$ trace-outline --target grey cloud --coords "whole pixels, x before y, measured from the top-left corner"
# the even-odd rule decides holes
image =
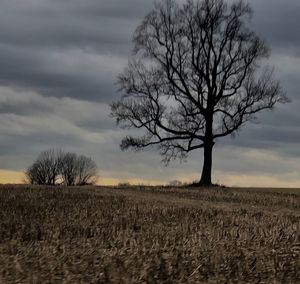
[[[113,127],[113,122],[109,117],[109,108],[104,104],[82,101],[71,99],[46,98],[33,93],[18,93],[2,87],[0,91],[5,94],[0,99],[0,105],[10,106],[9,112],[7,111],[0,112],[0,131],[1,135],[0,144],[0,151],[3,156],[6,153],[25,153],[32,150],[36,152],[41,148],[63,147],[68,146],[100,145],[110,140],[110,135],[106,133]],[[101,124],[97,129],[90,130],[88,125],[94,125],[95,121],[100,121],[106,128],[101,128]]]
[[[300,14],[300,2],[297,0],[288,0],[284,1],[278,0],[267,1],[255,0],[250,3],[254,8],[254,13],[253,24],[258,32],[271,44],[273,50],[284,54],[289,53],[299,55],[300,38],[298,30]]]
[[[282,174],[285,175],[291,172],[300,170],[299,159],[295,159],[291,157],[288,158],[284,155],[275,151],[268,149],[257,150],[249,148],[247,149],[229,146],[225,151],[221,148],[217,148],[214,155],[216,159],[214,168],[218,171],[226,172],[227,173],[259,175],[263,174],[266,175],[278,175]]]
[[[124,61],[122,58],[96,55],[85,53],[79,50],[67,53],[62,52],[44,51],[34,49],[24,49],[20,51],[17,47],[4,46],[0,44],[0,85],[35,91],[45,96],[66,97],[80,98],[86,100],[102,101],[111,102],[116,95],[117,88],[114,83]]]
[[[57,117],[66,119],[71,122],[77,125],[81,123],[87,125],[90,123],[92,124],[97,121],[111,126],[114,121],[109,117],[110,110],[108,105],[103,103],[86,101],[67,98],[45,97],[33,92],[20,92],[7,88],[0,87],[0,114],[10,114],[27,118],[29,117],[33,118],[46,117],[53,115]],[[101,127],[97,129],[101,130]]]
[[[120,139],[128,133],[117,129],[114,122],[109,116],[109,104],[119,96],[115,83],[117,75],[127,63],[132,47],[131,41],[133,32],[144,16],[153,7],[153,1],[145,0],[102,0],[2,0],[0,6],[0,168],[23,170],[32,161],[39,152],[47,148],[60,147],[94,157],[101,170],[117,177],[130,178],[160,179],[166,181],[181,176],[200,176],[202,156],[201,152],[192,153],[187,164],[173,163],[167,169],[160,162],[160,157],[151,150],[141,153],[121,152],[119,148]],[[258,116],[260,124],[247,125],[235,139],[227,138],[217,143],[215,158],[215,170],[222,172],[255,173],[262,172],[277,174],[281,171],[286,173],[299,170],[291,160],[300,157],[299,111],[300,107],[300,72],[299,65],[300,35],[297,29],[300,16],[300,5],[298,0],[254,0],[250,2],[254,9],[253,26],[270,45],[273,51],[269,63],[276,66],[276,73],[292,103],[280,107],[273,113],[266,112]],[[251,149],[270,151],[275,158],[268,158],[269,165],[263,161],[258,161],[258,156],[251,157]]]
[[[0,85],[23,88],[36,91],[46,96],[70,97],[88,100],[112,102],[116,95],[116,88],[115,83],[117,75],[127,61],[127,56],[131,48],[131,36],[136,26],[136,22],[147,10],[147,5],[141,5],[139,0],[131,0],[126,2],[114,1],[51,1],[47,0],[33,1],[6,0],[1,2],[0,17]]]
[[[129,37],[135,25],[135,21],[143,16],[148,10],[151,5],[151,1],[146,1],[142,2],[137,0],[117,1],[102,1],[90,0],[84,1],[76,0],[70,1],[66,0],[62,1],[42,0],[38,2],[34,1],[7,0],[1,2],[0,22],[2,27],[0,30],[0,34],[2,41],[13,43],[20,43],[32,45],[59,47],[66,46],[84,47],[84,46],[93,48],[107,43],[112,45],[128,44],[130,39]]]

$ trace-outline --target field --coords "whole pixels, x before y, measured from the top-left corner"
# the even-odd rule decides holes
[[[101,187],[61,188],[18,186],[1,186],[0,194],[0,283],[300,283],[300,195],[286,191],[239,189],[195,189],[147,187],[109,188]]]

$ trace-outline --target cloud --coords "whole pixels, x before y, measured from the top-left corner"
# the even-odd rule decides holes
[[[300,37],[298,31],[298,20],[300,16],[300,4],[298,0],[288,0],[284,1],[278,0],[270,0],[266,1],[254,0],[250,3],[254,8],[254,13],[253,24],[260,35],[264,37],[268,41],[269,41],[274,51],[284,54],[291,54],[299,56]]]
[[[45,149],[54,147],[71,149],[76,147],[77,149],[94,146],[101,147],[101,145],[110,144],[114,136],[112,132],[116,131],[114,122],[109,116],[109,108],[106,104],[76,100],[77,99],[65,98],[44,97],[32,92],[17,92],[10,89],[1,87],[0,90],[0,131],[1,135],[0,144],[0,165],[4,164],[8,167],[7,156],[13,161],[11,167],[15,169],[20,169],[20,165],[24,167],[28,165],[28,158],[24,159],[22,157],[30,154],[33,158],[40,151]],[[19,156],[19,163],[14,159],[15,155]]]
[[[43,0],[38,1],[34,0],[23,1],[17,0],[1,0],[0,24],[1,24],[0,34],[4,41],[11,44],[21,44],[24,46],[35,46],[57,48],[68,48],[77,47],[95,50],[103,50],[103,46],[111,47],[115,50],[120,51],[120,45],[128,45],[132,31],[135,27],[136,20],[142,18],[151,5],[151,1],[144,1],[143,6],[140,1],[136,0],[118,1],[108,1],[88,0],[84,1],[78,0],[65,0],[61,1]]]
[[[167,182],[174,179],[191,180],[199,178],[202,164],[202,152],[192,153],[187,164],[174,163],[168,169],[160,163],[160,158],[152,149],[142,153],[120,152],[119,143],[126,132],[117,128],[114,121],[109,117],[110,111],[109,104],[120,96],[116,83],[116,78],[126,65],[132,49],[132,33],[153,5],[153,1],[143,0],[112,0],[108,1],[90,0],[1,0],[0,8],[0,168],[21,171],[27,167],[42,150],[55,147],[77,152],[92,156],[96,161],[104,178],[112,180],[134,180],[141,179]],[[299,94],[300,84],[300,37],[297,20],[300,15],[300,5],[298,0],[268,0],[264,1],[254,0],[250,3],[254,9],[253,27],[269,44],[273,51],[269,61],[276,69],[276,74],[292,103],[278,107],[276,111],[263,113],[258,116],[259,124],[248,124],[234,139],[228,138],[218,141],[215,154],[214,167],[216,171],[215,179],[231,180],[239,175],[253,176],[264,176],[276,182],[278,176],[288,183],[288,173],[293,173],[293,180],[299,171],[300,143],[299,121],[300,98]]]
[[[25,2],[17,0],[1,1],[0,18],[0,85],[40,92],[44,96],[81,98],[87,100],[111,102],[116,97],[116,88],[115,83],[117,75],[127,63],[127,56],[130,50],[132,34],[136,26],[136,22],[147,10],[147,5],[139,5],[140,1],[130,0],[125,3],[117,1],[97,1],[93,0],[81,1],[68,1],[30,0]]]
[[[5,46],[0,43],[0,85],[18,89],[36,92],[44,96],[57,97],[67,97],[104,102],[110,102],[116,97],[117,89],[115,83],[117,74],[120,72],[127,61],[119,56],[111,56],[88,53],[81,50],[71,50],[67,52],[52,50],[54,51],[47,51],[31,49],[26,49],[20,50],[16,47]]]

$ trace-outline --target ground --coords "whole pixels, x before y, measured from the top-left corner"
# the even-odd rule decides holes
[[[219,188],[196,189],[153,187],[109,187],[59,188],[23,186],[1,186],[0,194],[0,283],[300,283],[300,190],[243,189]]]

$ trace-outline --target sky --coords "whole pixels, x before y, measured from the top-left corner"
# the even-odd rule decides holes
[[[127,64],[132,52],[132,36],[137,26],[153,6],[153,0],[0,0],[0,183],[18,183],[23,181],[23,172],[34,160],[41,151],[51,148],[62,148],[92,157],[97,163],[99,170],[99,184],[112,184],[128,181],[134,183],[159,184],[174,180],[191,181],[199,179],[202,167],[202,150],[192,152],[186,162],[175,162],[165,167],[158,153],[152,149],[137,153],[129,151],[122,152],[119,147],[122,137],[129,132],[118,128],[110,115],[109,104],[121,97],[116,84],[117,76]],[[250,0],[254,13],[252,25],[255,30],[271,47],[272,53],[268,63],[275,68],[275,73],[287,95],[291,99],[291,103],[279,106],[273,111],[260,114],[257,123],[247,125],[234,137],[228,137],[217,142],[214,152],[213,179],[217,183],[235,186],[255,186],[300,187],[300,35],[299,30],[300,0]]]

